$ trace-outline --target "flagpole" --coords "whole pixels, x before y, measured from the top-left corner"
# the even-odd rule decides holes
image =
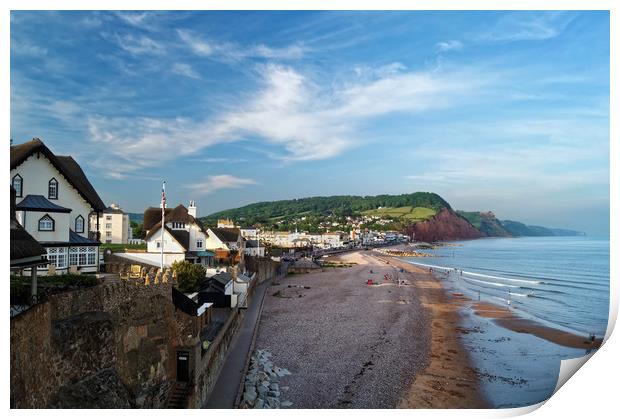
[[[162,187],[162,209],[161,232],[161,267],[160,265],[162,275],[163,275],[164,267],[164,241],[165,219],[165,209],[166,205],[165,190],[165,186],[166,182],[164,181],[163,180]]]

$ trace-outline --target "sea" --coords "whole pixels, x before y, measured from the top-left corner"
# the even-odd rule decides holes
[[[454,242],[436,249],[420,250],[432,256],[424,258],[403,258],[407,262],[432,269],[448,291],[461,293],[475,301],[479,300],[509,307],[519,316],[531,319],[548,326],[585,336],[592,334],[602,338],[607,330],[610,294],[610,250],[608,237],[575,236],[565,237],[486,238],[477,240]],[[513,332],[495,324],[493,320],[475,315],[471,309],[463,309],[463,328],[469,332],[461,336],[480,378],[483,391],[489,404],[494,407],[521,407],[542,402],[552,395],[556,386],[561,360],[587,356],[587,351],[558,345],[529,334]]]

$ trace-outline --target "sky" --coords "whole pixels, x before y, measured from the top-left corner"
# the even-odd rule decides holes
[[[38,136],[56,153],[75,157],[106,204],[114,202],[129,212],[141,212],[148,206],[159,206],[162,179],[166,181],[168,203],[174,205],[196,200],[199,216],[255,202],[316,196],[396,194],[426,191],[438,193],[456,209],[493,211],[499,218],[552,227],[572,228],[596,235],[609,235],[609,13],[605,11],[497,12],[476,11],[342,12],[84,11],[11,11],[11,138],[15,145]]]

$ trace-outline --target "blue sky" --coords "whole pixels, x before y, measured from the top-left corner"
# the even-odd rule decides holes
[[[105,203],[116,202],[129,211],[140,212],[148,205],[158,205],[162,178],[167,180],[169,202],[174,204],[196,199],[200,215],[253,202],[321,195],[438,192],[456,209],[494,211],[498,217],[542,225],[580,229],[593,234],[609,234],[609,12],[206,12],[122,12],[11,12],[11,137],[16,144],[38,136],[57,154],[71,154],[80,162]]]

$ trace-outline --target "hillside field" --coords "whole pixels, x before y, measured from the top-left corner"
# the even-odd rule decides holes
[[[384,207],[362,212],[363,215],[372,216],[389,217],[403,219],[414,222],[426,220],[434,216],[437,211],[431,208],[421,207],[404,206],[402,207]]]

